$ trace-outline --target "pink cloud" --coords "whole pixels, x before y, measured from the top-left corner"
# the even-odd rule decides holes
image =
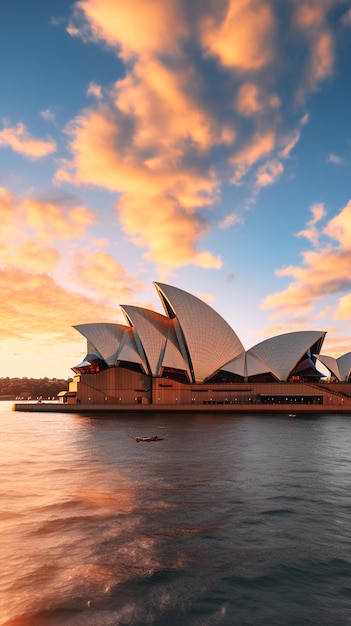
[[[27,158],[38,159],[49,155],[56,151],[56,142],[50,138],[46,140],[37,139],[31,136],[23,123],[18,123],[16,127],[5,127],[0,133],[0,147],[7,147]]]

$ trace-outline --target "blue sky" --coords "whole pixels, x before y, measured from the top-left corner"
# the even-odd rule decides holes
[[[204,299],[229,322],[247,349],[266,338],[294,330],[327,330],[323,352],[337,357],[351,350],[351,196],[350,187],[351,143],[350,111],[351,99],[351,1],[336,0],[269,0],[207,0],[190,3],[184,0],[85,0],[81,2],[13,0],[0,8],[2,97],[0,103],[0,208],[3,226],[0,236],[1,333],[0,376],[71,376],[70,368],[84,357],[86,343],[71,327],[76,324],[103,321],[124,322],[118,304],[134,304],[162,311],[152,281],[171,283]]]

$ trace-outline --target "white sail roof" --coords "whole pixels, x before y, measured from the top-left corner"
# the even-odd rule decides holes
[[[74,328],[87,338],[89,345],[94,347],[108,365],[115,365],[118,360],[128,361],[142,365],[145,368],[133,338],[131,329],[124,325],[109,323],[93,323],[74,326]]]
[[[192,376],[195,382],[202,382],[217,372],[224,364],[238,356],[244,349],[237,335],[222,317],[208,305],[196,297],[178,288],[160,283],[154,283],[156,287],[168,316],[177,318],[192,366]],[[179,334],[177,339],[181,341]]]
[[[343,381],[347,381],[350,375],[351,367],[351,352],[348,352],[337,359],[337,362],[340,373],[340,380]]]
[[[246,353],[242,352],[240,355],[223,366],[224,371],[244,377],[246,374]]]
[[[136,343],[139,341],[144,352],[152,375],[157,376],[161,374],[161,367],[168,367],[185,370],[189,375],[189,367],[187,362],[185,362],[180,351],[174,328],[174,320],[158,313],[141,307],[125,305],[121,305],[122,310],[134,330]]]
[[[268,339],[256,345],[247,352],[261,362],[267,364],[267,370],[272,372],[279,380],[283,381],[287,379],[290,373],[309,348],[324,338],[325,333],[318,331],[297,331],[276,336]]]
[[[317,354],[313,356],[315,356],[338,380],[341,380],[341,376],[337,360],[336,358],[326,355]]]

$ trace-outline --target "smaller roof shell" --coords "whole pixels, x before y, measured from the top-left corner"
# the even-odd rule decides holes
[[[268,339],[256,345],[249,350],[248,354],[255,357],[259,361],[266,366],[266,371],[271,371],[277,379],[283,381],[287,379],[294,368],[305,353],[317,343],[321,344],[324,339],[326,333],[319,331],[297,331],[276,336]]]
[[[346,381],[349,379],[351,371],[351,352],[348,352],[338,358],[337,361],[338,366],[340,373],[340,380],[342,381]]]
[[[117,361],[128,361],[141,365],[145,372],[147,367],[140,354],[134,341],[133,332],[131,328],[123,325],[110,323],[94,323],[75,326],[73,327],[79,331],[98,352],[107,364],[111,366],[116,364]]]
[[[336,379],[341,380],[341,376],[337,360],[336,358],[326,355],[317,354],[313,356],[315,356],[333,375]]]

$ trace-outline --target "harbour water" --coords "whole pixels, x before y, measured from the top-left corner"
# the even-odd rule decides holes
[[[272,626],[323,625],[343,626],[351,624],[351,417],[339,415],[290,418],[286,415],[212,415],[206,414],[129,416],[28,413],[11,412],[9,403],[2,402],[0,408],[0,626]],[[162,441],[138,443],[129,436],[159,436]]]

